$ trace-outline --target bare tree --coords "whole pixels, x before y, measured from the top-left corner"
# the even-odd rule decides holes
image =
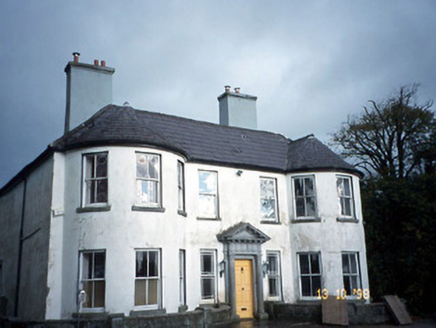
[[[431,110],[432,100],[419,105],[416,100],[418,85],[414,84],[409,86],[402,86],[399,91],[383,102],[369,101],[369,107],[364,107],[364,112],[359,116],[349,116],[347,121],[343,123],[339,131],[333,134],[333,143],[339,146],[342,155],[356,161],[356,166],[364,170],[370,175],[375,175],[383,177],[404,178],[408,176],[413,172],[420,171],[423,167],[424,155],[433,152],[435,134],[436,128],[434,114]]]

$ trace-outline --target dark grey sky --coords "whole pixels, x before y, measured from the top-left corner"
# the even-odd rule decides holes
[[[349,114],[359,113],[369,99],[381,100],[400,86],[414,82],[421,83],[419,94],[421,100],[435,99],[436,92],[436,1],[374,0],[356,1],[278,1],[252,0],[230,1],[202,0],[178,1],[115,1],[1,0],[0,8],[0,187],[43,151],[50,142],[63,135],[66,81],[63,69],[75,51],[81,52],[81,62],[92,63],[94,59],[106,60],[107,65],[116,69],[114,77],[114,103],[120,105],[127,101],[135,108],[177,115],[205,121],[218,122],[217,96],[222,93],[226,84],[241,87],[241,92],[258,96],[257,104],[259,129],[277,132],[293,139],[313,133],[323,141],[328,141],[328,134],[334,132]]]

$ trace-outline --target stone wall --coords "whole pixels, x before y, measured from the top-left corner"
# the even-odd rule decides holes
[[[152,316],[125,317],[122,315],[111,315],[103,317],[97,317],[93,319],[87,318],[80,318],[69,320],[50,320],[42,322],[36,322],[12,320],[3,320],[0,317],[0,327],[3,328],[143,328],[168,327],[181,328],[185,327],[200,328],[205,328],[212,327],[217,323],[231,322],[231,308],[226,305],[222,305],[218,308],[198,308],[193,311],[163,315]]]
[[[281,303],[267,302],[265,306],[266,311],[272,319],[289,319],[308,322],[314,322],[321,323],[322,319],[322,311],[320,302],[295,304]],[[368,304],[357,302],[348,302],[347,307],[349,320],[349,324],[365,324],[369,325],[386,323],[390,321],[390,317],[388,311],[383,303],[374,303]]]

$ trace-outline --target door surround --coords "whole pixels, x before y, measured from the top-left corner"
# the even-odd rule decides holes
[[[225,274],[226,302],[232,307],[232,315],[236,317],[236,309],[235,260],[240,259],[248,259],[252,261],[253,282],[254,316],[259,319],[267,319],[268,315],[264,310],[263,283],[262,260],[262,250],[261,245],[271,239],[267,235],[248,223],[241,222],[233,226],[217,235],[217,239],[223,243],[223,247],[225,267]]]

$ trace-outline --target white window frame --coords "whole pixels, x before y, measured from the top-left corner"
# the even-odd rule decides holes
[[[318,217],[318,207],[317,194],[316,179],[314,175],[304,175],[300,176],[296,176],[292,177],[292,186],[294,201],[294,211],[295,219],[297,220],[314,219]],[[314,194],[309,196],[305,195],[301,196],[297,196],[297,191],[295,185],[295,181],[298,180],[303,180],[303,186],[305,186],[305,179],[311,179],[312,181]],[[307,215],[307,206],[306,199],[309,198],[313,198],[315,206],[314,215]],[[305,209],[305,215],[303,216],[298,216],[297,203],[297,199],[304,199]],[[303,190],[305,190],[305,187],[303,187]]]
[[[260,204],[261,219],[262,221],[277,222],[279,221],[278,205],[277,188],[277,179],[273,178],[265,177],[260,177],[259,183],[260,185]],[[262,197],[262,181],[270,181],[274,184],[273,185],[274,194],[272,198],[266,198]],[[274,200],[274,216],[272,217],[268,217],[263,214],[262,211],[263,206],[262,205],[264,201],[271,201],[269,200]]]
[[[348,218],[354,218],[355,216],[354,207],[354,193],[353,189],[352,178],[348,176],[338,175],[336,177],[336,186],[338,197],[339,213],[339,217]],[[349,187],[350,195],[341,194],[343,195],[341,195],[339,187],[339,180],[348,181],[349,185]],[[350,215],[344,214],[343,213],[343,208],[342,204],[346,201],[348,201],[350,205]]]
[[[301,299],[313,300],[317,299],[318,294],[317,290],[313,290],[313,277],[319,277],[320,281],[320,288],[322,291],[323,285],[322,277],[323,275],[322,265],[321,252],[301,252],[296,255],[298,255],[298,271],[300,291],[300,295]],[[312,270],[310,258],[309,259],[309,273],[301,273],[301,256],[307,256],[318,255],[318,264],[320,269],[320,273],[313,273]],[[309,277],[310,281],[311,287],[310,286],[312,296],[303,295],[303,289],[302,278],[304,277]]]
[[[268,297],[269,299],[280,300],[282,299],[282,293],[281,270],[281,265],[280,252],[278,251],[268,251],[266,253],[267,263],[267,267],[268,289]],[[270,284],[270,280],[274,280],[276,285],[277,295],[271,295]],[[270,262],[271,258],[274,258],[276,262],[277,271],[272,271],[271,268],[271,264]]]
[[[201,205],[199,205],[199,218],[212,219],[219,219],[219,196],[218,177],[218,173],[217,171],[207,170],[198,170],[198,177],[199,197],[198,201],[201,202],[202,195],[203,196],[208,197],[212,197],[216,200],[214,201],[215,205],[215,213],[212,215],[207,214],[209,213],[204,213],[200,212]],[[210,193],[204,192],[201,191],[201,180],[200,175],[203,173],[207,173],[211,174],[215,176],[215,181],[216,189],[215,191]]]
[[[79,283],[79,292],[84,291],[84,283],[91,283],[93,291],[92,295],[86,294],[86,301],[82,304],[79,304],[79,310],[83,312],[100,312],[104,311],[106,303],[106,268],[107,258],[105,250],[84,250],[79,253],[80,266],[79,275],[80,278]],[[92,276],[96,275],[95,274],[95,253],[104,254],[104,278],[97,278],[93,277],[89,278],[84,278],[85,273],[84,269],[85,263],[85,256],[93,256],[92,262],[94,265],[92,268]],[[104,299],[103,301],[104,305],[100,307],[95,307],[95,300],[94,298],[95,294],[94,290],[96,282],[104,282]],[[83,304],[86,304],[91,301],[91,306],[83,306]]]
[[[91,207],[106,206],[109,201],[109,158],[107,150],[102,152],[98,152],[83,154],[82,157],[82,207]],[[97,177],[97,158],[104,155],[106,158],[106,176]],[[106,181],[106,202],[98,202],[98,183]],[[90,177],[88,177],[88,170],[89,172],[88,163],[89,158],[93,161],[93,165],[92,172],[90,172]],[[91,201],[91,197],[90,192],[94,194],[95,201]],[[95,184],[93,187],[93,182]]]
[[[186,305],[186,252],[184,249],[180,249],[179,252],[179,305]]]
[[[148,249],[135,249],[135,258],[134,293],[134,306],[136,310],[141,310],[141,309],[145,310],[160,309],[162,305],[162,275],[161,254],[161,250],[157,248],[150,248]],[[137,271],[138,270],[136,261],[138,253],[147,253],[147,258],[151,252],[157,253],[158,265],[157,263],[158,276],[137,277]],[[153,280],[157,280],[157,303],[155,304],[136,304],[136,281],[146,281],[145,289],[145,293],[146,303],[147,303],[148,293],[147,293],[149,282],[149,281]]]
[[[357,297],[353,292],[353,288],[357,290],[362,288],[361,276],[360,271],[360,261],[359,252],[354,252],[348,251],[346,252],[342,252],[341,256],[342,270],[343,284],[343,288],[346,292],[348,297],[352,298]],[[346,273],[344,271],[344,257],[348,258],[347,259],[350,270],[350,272]],[[356,265],[355,272],[352,272],[351,263],[351,257],[354,257],[355,263]],[[349,277],[350,289],[345,283],[345,277]],[[356,278],[357,285],[353,287],[352,278]]]
[[[135,152],[135,172],[136,181],[135,179],[136,197],[136,203],[138,206],[152,208],[162,208],[162,168],[161,155],[159,154],[144,152]],[[152,158],[156,158],[158,161],[157,169],[158,167],[158,178],[146,177],[142,177],[138,176],[138,160],[139,156],[144,156],[147,162]],[[144,182],[148,183],[152,182],[155,187],[154,196],[157,200],[156,202],[148,201],[143,200],[142,183]]]
[[[200,285],[201,303],[215,303],[217,298],[217,269],[216,250],[206,249],[202,249],[200,252]],[[213,279],[212,285],[214,289],[213,294],[207,297],[205,297],[203,289],[203,280],[207,279]],[[204,256],[212,256],[212,262],[213,268],[211,272],[206,272],[203,270],[204,266],[203,259]]]
[[[185,174],[184,163],[180,161],[177,161],[177,172],[178,192],[178,209],[179,213],[181,212],[184,214],[186,212],[185,201]]]

